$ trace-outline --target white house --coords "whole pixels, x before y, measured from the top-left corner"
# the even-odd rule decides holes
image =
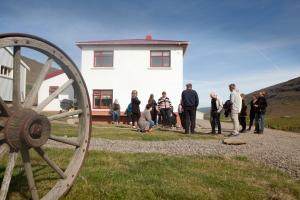
[[[131,99],[131,90],[138,90],[138,96],[141,101],[140,109],[143,110],[151,93],[158,99],[161,95],[162,91],[165,91],[176,109],[180,102],[181,92],[183,89],[183,58],[188,45],[188,41],[160,40],[155,40],[149,35],[144,39],[114,40],[86,41],[75,43],[81,50],[82,61],[81,64],[81,71],[87,85],[91,100],[93,115],[105,115],[109,109],[114,99],[118,99],[121,107],[121,111],[125,111]]]
[[[40,88],[38,94],[38,104],[40,103],[56,90],[58,88],[65,83],[68,79],[67,75],[62,71],[64,70],[57,70],[47,75]],[[57,111],[61,110],[60,105],[60,101],[64,99],[74,100],[74,91],[72,86],[70,86],[67,88],[62,92],[52,101],[44,108],[44,111]]]
[[[12,101],[13,85],[13,51],[9,48],[0,48],[0,96],[1,96],[3,100],[8,102]],[[26,78],[27,70],[29,71],[30,69],[25,62],[21,59],[20,78],[20,84],[21,100],[23,101],[26,96]]]

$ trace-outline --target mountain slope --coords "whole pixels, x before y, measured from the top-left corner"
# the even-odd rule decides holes
[[[300,77],[281,83],[262,89],[251,93],[247,95],[247,99],[249,103],[253,94],[263,90],[267,92],[268,94],[266,98],[267,98],[268,106],[267,111],[267,115],[271,117],[295,116],[300,116]]]

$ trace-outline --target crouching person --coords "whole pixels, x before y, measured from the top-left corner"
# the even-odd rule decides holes
[[[140,117],[138,122],[138,126],[141,132],[148,132],[152,131],[153,125],[154,127],[154,122],[152,121],[151,116],[152,105],[148,104],[147,104],[145,109],[141,115],[141,117]]]

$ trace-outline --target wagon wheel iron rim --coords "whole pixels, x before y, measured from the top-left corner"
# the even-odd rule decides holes
[[[5,34],[0,34],[0,48],[13,48],[13,82],[12,107],[8,107],[0,96],[0,160],[8,153],[8,160],[4,174],[0,192],[0,200],[6,199],[14,167],[15,166],[18,153],[20,153],[28,184],[32,199],[58,199],[63,196],[68,192],[79,172],[87,153],[90,139],[91,129],[91,110],[88,92],[82,76],[73,61],[58,47],[47,40],[31,35],[20,33],[9,33]],[[48,58],[27,97],[22,100],[20,93],[20,74],[21,50],[23,47],[35,50],[47,56]],[[31,165],[29,149],[34,149],[41,158],[57,173],[59,177],[56,183],[45,196],[39,198],[38,189],[36,186]],[[40,103],[37,107],[33,107],[35,98],[53,62],[56,62],[62,69],[69,79],[66,83],[62,84],[59,88]],[[77,110],[54,115],[47,117],[41,114],[44,108],[57,96],[69,86],[73,87],[78,106]],[[43,146],[49,140],[69,145],[74,147],[74,152],[65,170],[63,170],[48,156]],[[76,140],[68,138],[56,136],[51,134],[51,121],[77,115],[79,119],[78,128],[78,135]]]

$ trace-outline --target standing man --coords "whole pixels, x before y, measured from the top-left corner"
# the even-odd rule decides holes
[[[232,131],[231,135],[235,136],[239,135],[239,114],[241,110],[242,100],[240,95],[239,92],[236,91],[236,85],[234,84],[230,84],[229,87],[230,93],[231,111],[231,117],[233,124],[233,133]]]
[[[192,89],[192,84],[190,83],[189,82],[186,86],[186,90],[183,91],[181,96],[182,100],[182,105],[184,113],[185,123],[185,133],[194,133],[195,131],[196,112],[199,102],[198,95],[196,91]]]
[[[216,125],[218,128],[218,134],[220,134],[222,133],[221,128],[220,118],[220,114],[223,108],[223,106],[222,101],[218,98],[217,94],[213,93],[210,94],[211,100],[211,110],[210,119],[212,130],[212,134],[216,134]]]
[[[257,100],[257,104],[253,105],[255,106],[257,110],[256,109],[255,122],[255,132],[253,133],[262,134],[264,131],[264,116],[266,112],[267,104],[266,97],[265,99],[266,93],[265,91],[261,91],[260,93],[259,91],[259,96]]]

